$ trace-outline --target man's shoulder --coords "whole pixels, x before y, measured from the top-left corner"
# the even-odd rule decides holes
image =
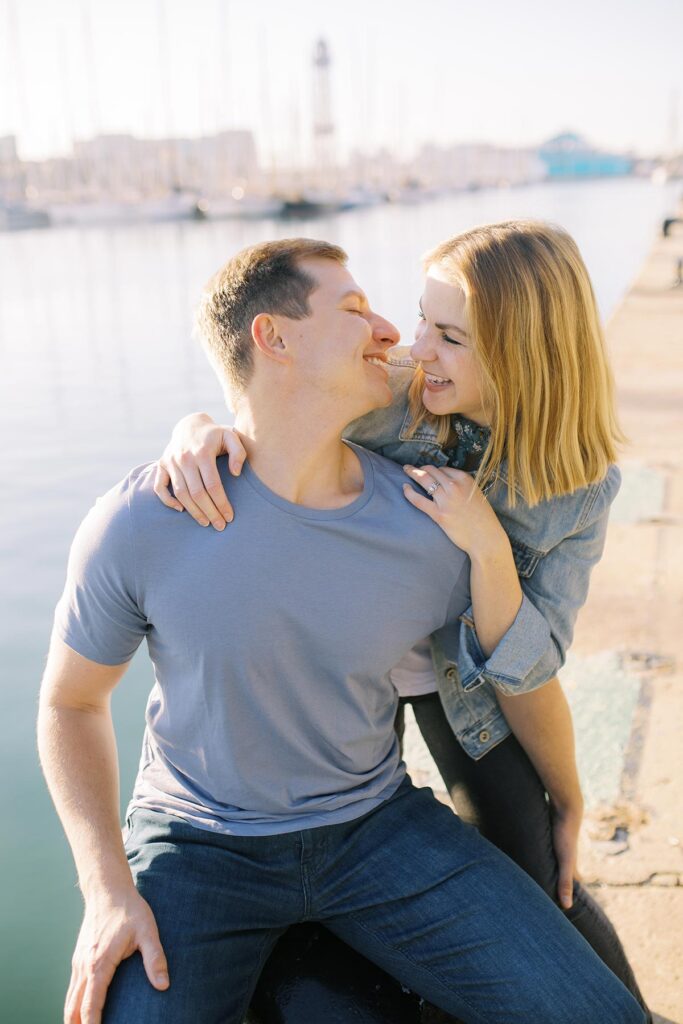
[[[172,514],[173,510],[166,508],[153,491],[155,475],[156,463],[145,463],[134,468],[96,499],[83,521],[81,530],[96,534],[128,531],[133,521],[155,520],[162,510]]]
[[[441,528],[430,517],[410,503],[403,492],[403,485],[408,484],[421,491],[407,476],[402,466],[390,459],[375,452],[362,449],[363,454],[371,464],[375,482],[375,495],[377,499],[377,512],[384,517],[389,516],[392,527],[396,533],[408,532],[413,537],[420,535],[425,542],[429,536],[436,548],[445,550],[460,557],[463,553],[450,540]]]
[[[397,483],[401,485],[410,482],[401,465],[377,452],[363,448],[363,453],[370,461],[373,468],[373,472],[390,481],[392,484]],[[399,496],[404,500],[400,491]]]
[[[107,492],[97,499],[95,507],[101,506],[114,512],[118,510],[135,508],[136,511],[144,509],[153,508],[153,500],[165,507],[156,497],[153,491],[156,467],[156,463],[151,462],[139,465],[133,468],[110,488]]]

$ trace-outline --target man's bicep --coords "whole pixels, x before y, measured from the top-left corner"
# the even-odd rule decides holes
[[[130,513],[125,481],[97,501],[78,528],[71,547],[65,586],[55,612],[54,632],[72,649],[96,664],[115,666],[129,662],[150,627],[139,599]]]
[[[53,632],[50,644],[46,667],[41,686],[41,703],[53,706],[67,707],[80,710],[103,710],[108,706],[109,696],[128,668],[129,662],[115,665],[106,665],[91,660],[78,653]]]

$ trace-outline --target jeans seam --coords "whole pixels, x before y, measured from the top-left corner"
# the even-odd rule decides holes
[[[307,870],[307,858],[304,833],[301,833],[301,853],[300,858],[301,880],[303,900],[303,910],[302,921],[308,920],[311,910],[310,887],[310,881]]]
[[[267,959],[264,953],[267,948],[269,940],[266,938],[263,943],[256,965],[249,978],[245,988],[245,995],[239,1014],[236,1018],[237,1021],[242,1021],[248,1009],[258,979]]]
[[[405,958],[408,962],[419,970],[423,970],[435,979],[437,983],[448,991],[452,991],[448,987],[430,968],[420,964],[415,961],[407,954],[388,943],[369,929],[354,913],[348,916],[365,932],[386,949],[394,954],[398,954]],[[482,1021],[488,1021],[489,1017],[481,1017],[480,1011],[471,1005],[471,1003],[463,996],[458,993],[458,998],[462,999],[464,1005],[468,1007],[473,1013],[478,1015]],[[496,1024],[492,1020],[491,1024]]]

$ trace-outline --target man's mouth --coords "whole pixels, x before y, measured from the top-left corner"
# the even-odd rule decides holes
[[[363,360],[372,364],[372,365],[376,365],[386,369],[386,359],[381,356],[365,356]]]

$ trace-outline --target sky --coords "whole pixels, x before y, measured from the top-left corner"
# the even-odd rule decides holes
[[[683,0],[477,0],[343,0],[57,0],[0,0],[0,136],[14,134],[23,159],[70,152],[72,140],[115,131],[150,137],[195,136],[229,128],[252,128],[262,160],[286,163],[311,153],[313,50],[318,37],[327,39],[332,59],[329,84],[339,158],[356,148],[370,152],[384,145],[407,157],[421,144],[479,141],[512,146],[534,145],[563,130],[576,130],[599,147],[648,155],[683,145]]]

